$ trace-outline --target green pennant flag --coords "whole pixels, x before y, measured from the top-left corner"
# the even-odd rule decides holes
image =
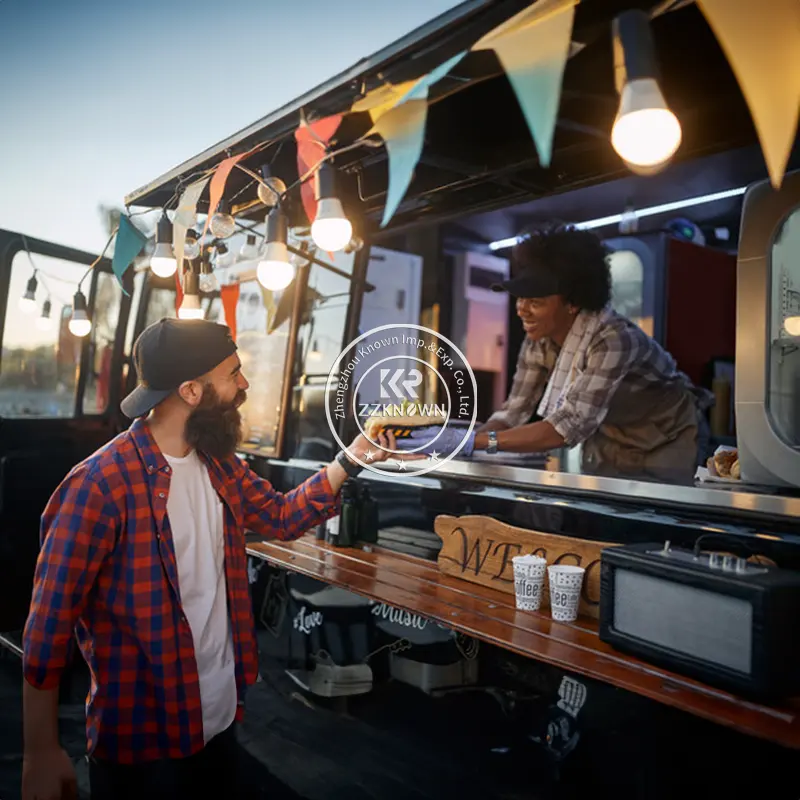
[[[123,285],[122,277],[132,262],[143,249],[147,241],[147,236],[132,224],[129,218],[125,214],[121,215],[115,243],[112,265],[112,270],[117,278],[124,293],[128,294]]]

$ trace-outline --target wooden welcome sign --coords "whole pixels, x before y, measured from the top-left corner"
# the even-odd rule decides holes
[[[514,527],[485,516],[460,516],[439,515],[435,520],[434,530],[444,543],[438,557],[438,565],[442,572],[514,595],[513,556],[531,554],[546,558],[548,565],[565,564],[581,566],[586,570],[579,609],[579,615],[599,618],[600,578],[600,554],[604,548],[618,545],[546,533]],[[541,607],[549,608],[549,591],[546,577]]]

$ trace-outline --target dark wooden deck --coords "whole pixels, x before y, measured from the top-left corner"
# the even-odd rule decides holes
[[[752,702],[622,654],[600,640],[595,621],[579,619],[576,624],[555,623],[546,613],[517,611],[513,596],[440,573],[435,562],[376,547],[367,552],[359,548],[335,548],[308,535],[294,542],[249,542],[247,549],[250,555],[381,602],[425,616],[482,641],[646,697],[748,735],[757,737],[794,749],[800,749],[800,702],[774,707]]]

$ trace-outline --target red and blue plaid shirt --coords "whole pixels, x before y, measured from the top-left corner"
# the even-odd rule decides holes
[[[171,471],[143,419],[137,422],[70,472],[49,501],[42,518],[42,546],[36,569],[30,613],[24,631],[24,678],[40,690],[57,688],[68,658],[70,641],[74,634],[92,676],[87,703],[88,753],[120,763],[186,757],[204,746],[201,699],[191,629],[182,610],[176,560],[167,511]],[[246,564],[245,529],[266,537],[290,540],[337,512],[338,503],[324,469],[286,495],[277,492],[236,456],[220,461],[205,458],[211,481],[225,506],[224,538],[227,596],[235,656],[240,718],[245,688],[257,679],[258,659]]]

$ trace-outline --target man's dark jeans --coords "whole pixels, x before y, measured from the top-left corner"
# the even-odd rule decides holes
[[[236,798],[239,749],[236,738],[236,722],[211,740],[202,751],[183,759],[163,760],[130,765],[116,763],[89,758],[91,800],[182,800],[200,800],[204,798]]]

